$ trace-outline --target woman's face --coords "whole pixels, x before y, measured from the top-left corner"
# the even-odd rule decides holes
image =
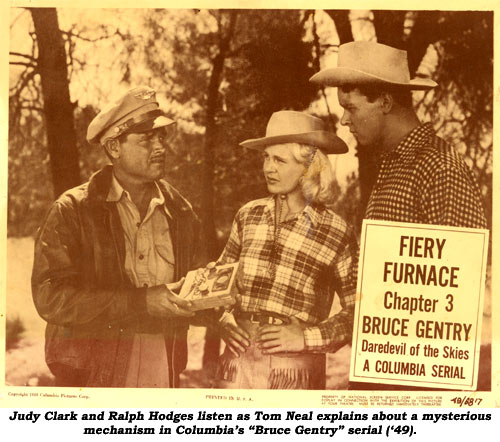
[[[264,159],[263,170],[267,185],[268,191],[272,194],[288,194],[294,191],[300,190],[299,186],[299,181],[306,169],[304,165],[298,162],[293,155],[289,146],[283,144],[268,146],[264,152]]]

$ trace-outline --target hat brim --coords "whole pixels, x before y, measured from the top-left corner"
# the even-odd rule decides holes
[[[290,143],[297,143],[304,144],[316,147],[323,151],[326,154],[340,154],[348,152],[348,147],[344,141],[331,132],[323,131],[314,131],[310,132],[297,134],[281,135],[246,140],[240,143],[240,146],[256,150],[262,150],[271,145]]]
[[[429,90],[439,85],[431,79],[421,78],[412,79],[405,83],[390,81],[386,79],[354,69],[348,68],[338,67],[325,69],[312,76],[309,80],[310,82],[327,86],[337,87],[349,84],[355,85],[378,84],[389,87],[402,89],[415,90]]]
[[[147,132],[163,127],[169,126],[174,124],[176,122],[163,115],[162,115],[150,120],[142,122],[139,124],[130,128],[129,132],[140,133]]]

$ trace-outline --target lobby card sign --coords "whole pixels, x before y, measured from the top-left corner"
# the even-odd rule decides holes
[[[360,295],[356,304],[350,374],[350,381],[368,382],[449,389],[476,390],[477,381],[488,243],[488,230],[367,220],[363,221],[357,291]]]

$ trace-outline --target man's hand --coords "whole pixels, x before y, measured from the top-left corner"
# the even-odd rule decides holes
[[[250,337],[248,333],[238,325],[232,313],[225,312],[219,321],[220,327],[220,333],[230,351],[237,357],[246,352],[246,350],[250,344]]]
[[[259,328],[259,332],[257,338],[257,343],[262,350],[263,354],[272,354],[282,352],[299,352],[304,350],[305,346],[305,341],[303,329],[298,319],[293,317],[291,319],[291,323],[287,325],[266,325]]]
[[[175,283],[164,285],[155,286],[147,289],[146,296],[147,311],[152,316],[161,317],[165,318],[174,316],[189,317],[193,316],[194,313],[191,309],[192,303],[183,299],[178,297],[174,292],[178,292],[182,286],[184,279],[183,279]]]

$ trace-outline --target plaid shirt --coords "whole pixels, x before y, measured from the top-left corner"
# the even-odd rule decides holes
[[[355,235],[341,218],[326,208],[308,205],[298,216],[282,223],[276,239],[275,234],[275,199],[271,197],[251,202],[242,207],[236,215],[227,244],[219,260],[220,264],[240,261],[239,288],[242,296],[240,309],[244,312],[273,312],[289,317],[293,316],[305,322],[305,352],[335,351],[352,338],[358,246]],[[339,313],[329,317],[335,291],[338,295],[342,309]]]
[[[480,228],[486,228],[486,223],[479,190],[474,175],[460,156],[442,139],[436,136],[431,124],[427,123],[416,128],[400,143],[396,149],[383,155],[379,173],[368,203],[365,218],[406,222]]]

